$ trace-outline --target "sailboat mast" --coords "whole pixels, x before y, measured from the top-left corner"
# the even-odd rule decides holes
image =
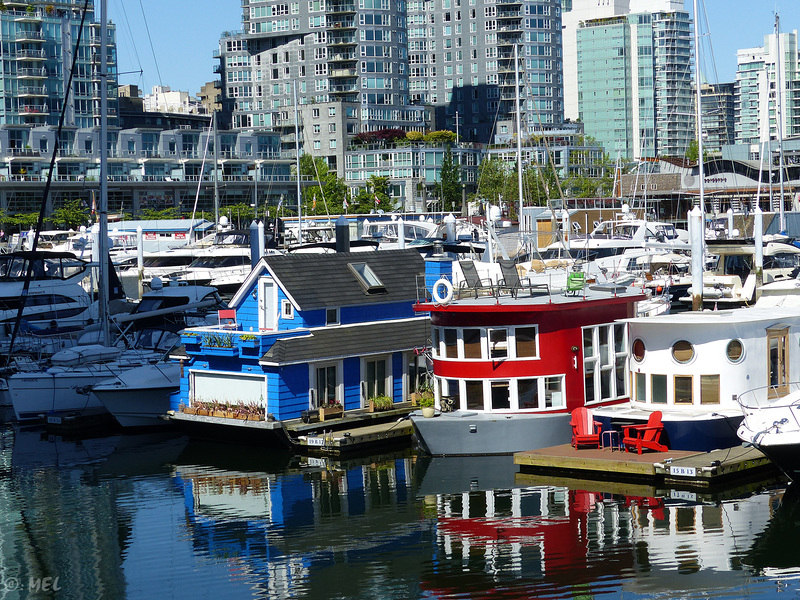
[[[779,147],[779,161],[780,193],[779,211],[780,225],[780,231],[784,232],[786,228],[784,209],[784,184],[783,141],[782,90],[781,70],[783,61],[783,57],[781,53],[781,48],[779,24],[779,16],[776,12],[775,17],[775,33],[776,53],[775,62],[776,84],[776,113],[777,139]]]
[[[695,67],[696,107],[698,154],[699,199],[699,204],[703,217],[703,223],[705,214],[704,197],[704,168],[703,151],[701,85],[700,64],[699,21],[698,0],[694,0],[693,4],[694,20]]]
[[[107,224],[108,210],[107,153],[108,143],[107,116],[108,77],[107,60],[108,35],[107,24],[107,0],[101,0],[100,7],[100,106],[100,170],[99,237],[98,241],[99,253],[99,267],[98,300],[99,308],[98,317],[102,326],[103,345],[109,345],[110,341],[108,318],[109,280],[108,223]]]
[[[297,186],[298,218],[298,243],[302,243],[302,201],[301,194],[300,151],[299,126],[297,95],[297,88],[296,81],[293,82],[294,102],[294,110],[296,154]]]
[[[218,151],[217,128],[217,111],[215,110],[212,114],[212,123],[214,162],[214,198],[215,220],[215,228],[219,226],[220,220],[219,210],[218,175]]]
[[[523,187],[522,164],[522,136],[519,85],[519,72],[518,45],[515,43],[514,48],[515,74],[515,95],[516,117],[517,143],[517,158],[519,209],[518,222],[519,220],[519,231],[521,237],[523,233]]]

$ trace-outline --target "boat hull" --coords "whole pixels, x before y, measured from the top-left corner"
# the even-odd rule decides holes
[[[420,411],[411,414],[411,420],[415,427],[418,442],[423,451],[434,456],[481,455],[508,455],[517,452],[571,443],[570,415],[566,413],[542,414],[513,414],[481,413],[470,411],[439,412],[435,417],[423,417]]]
[[[754,444],[768,459],[794,483],[800,482],[800,442],[788,444]]]
[[[682,415],[663,411],[662,422],[665,431],[660,440],[672,450],[704,452],[737,446],[742,443],[737,434],[737,429],[744,415],[711,413]],[[593,418],[601,423],[604,431],[611,429],[621,430],[622,425],[637,424],[646,424],[650,413],[642,410],[634,410],[624,407],[609,407],[594,410]]]
[[[81,371],[73,372],[57,369],[39,373],[18,373],[7,379],[10,396],[16,419],[21,422],[41,420],[45,414],[55,412],[76,412],[105,410],[99,400],[91,391],[91,386],[110,375],[108,371],[98,372]]]
[[[103,381],[93,387],[93,391],[99,400],[123,428],[170,426],[169,420],[162,418],[170,408],[170,397],[179,391],[180,366],[176,364],[157,365],[149,365],[130,370],[113,379]]]

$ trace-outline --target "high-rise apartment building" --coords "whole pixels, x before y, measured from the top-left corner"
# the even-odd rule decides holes
[[[408,51],[405,0],[312,0],[308,1],[242,0],[243,32],[225,33],[221,39],[218,70],[222,76],[223,122],[229,118],[233,128],[268,127],[285,131],[288,145],[294,146],[295,105],[321,105],[315,124],[326,134],[320,142],[320,156],[326,156],[330,163],[336,163],[339,148],[347,138],[360,132],[392,128],[423,131],[425,127],[423,107],[410,106],[408,94]],[[313,144],[315,140],[303,139],[300,144]]]
[[[86,129],[100,124],[100,24],[95,22],[94,3],[90,0],[83,30],[79,30],[84,2],[75,0],[20,1],[6,0],[0,15],[3,67],[0,76],[5,102],[0,105],[0,124],[26,126],[15,128],[10,142],[21,149],[27,146],[27,133],[31,127],[58,124],[74,54],[77,53],[76,69],[67,103],[64,123],[68,129]],[[108,29],[108,106],[109,126],[115,126],[117,114],[116,67],[116,48],[114,42],[114,29],[111,25]],[[61,146],[71,146],[70,135],[64,134]]]
[[[797,35],[797,30],[787,33],[765,35],[764,47],[739,50],[737,54],[735,125],[735,140],[737,144],[756,144],[762,141],[778,139],[780,132],[784,139],[800,135],[800,84]],[[778,114],[782,125],[782,132],[778,131]]]
[[[735,98],[735,83],[721,83],[719,84],[701,84],[702,123],[704,152],[712,152],[717,153],[721,152],[723,146],[734,144],[735,128],[734,112]]]
[[[437,127],[457,131],[464,141],[490,142],[498,134],[515,132],[516,98],[515,88],[518,80],[523,132],[523,138],[563,123],[563,84],[561,46],[561,0],[500,0],[493,2],[470,0],[410,0],[408,4],[409,81],[411,102],[434,106]],[[518,58],[515,66],[515,46]]]
[[[434,128],[455,130],[463,141],[490,142],[501,129],[514,129],[517,76],[521,106],[528,134],[557,127],[563,122],[563,91],[561,56],[561,0],[499,0],[493,3],[468,0],[339,0],[290,2],[243,0],[243,32],[223,34],[220,45],[224,122],[229,120],[233,128],[263,127],[284,128],[288,146],[293,143],[295,96],[298,105],[321,105],[317,124],[321,137],[315,139],[305,130],[301,142],[314,144],[330,162],[340,162],[336,152],[356,133],[391,128],[421,131]],[[519,62],[513,61],[516,46]]]
[[[694,136],[692,50],[692,30],[688,13],[681,11],[643,12],[580,22],[576,36],[579,117],[585,125],[585,132],[601,143],[612,156],[618,153],[622,158],[635,159],[662,156],[682,156]]]

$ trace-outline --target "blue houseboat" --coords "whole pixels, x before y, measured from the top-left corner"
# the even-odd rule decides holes
[[[419,375],[426,370],[421,349],[427,345],[430,317],[417,315],[412,308],[417,299],[416,281],[425,271],[424,261],[415,249],[371,252],[345,252],[324,254],[267,255],[260,259],[229,304],[230,310],[220,312],[219,326],[187,328],[182,335],[184,347],[180,393],[173,397],[171,408],[176,412],[177,420],[191,429],[218,427],[222,423],[234,426],[243,435],[258,430],[274,433],[276,439],[285,434],[280,422],[316,415],[323,419],[332,413],[367,408],[372,398],[388,395],[396,404],[415,391]]]

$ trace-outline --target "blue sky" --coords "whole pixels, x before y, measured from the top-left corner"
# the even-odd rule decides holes
[[[144,93],[149,93],[152,86],[161,84],[196,95],[205,82],[215,79],[212,54],[217,49],[221,32],[241,29],[241,0],[108,0],[109,16],[117,27],[120,80],[122,84],[138,84]],[[774,15],[777,9],[781,18],[781,32],[800,30],[800,0],[783,0],[779,3],[757,2],[750,0],[701,0],[699,12],[708,16],[701,19],[701,31],[706,32],[701,43],[703,70],[710,82],[727,82],[735,80],[736,49],[762,46],[764,35],[772,33],[774,26]],[[693,0],[685,0],[686,11],[692,12]],[[707,48],[710,40],[711,53]]]

